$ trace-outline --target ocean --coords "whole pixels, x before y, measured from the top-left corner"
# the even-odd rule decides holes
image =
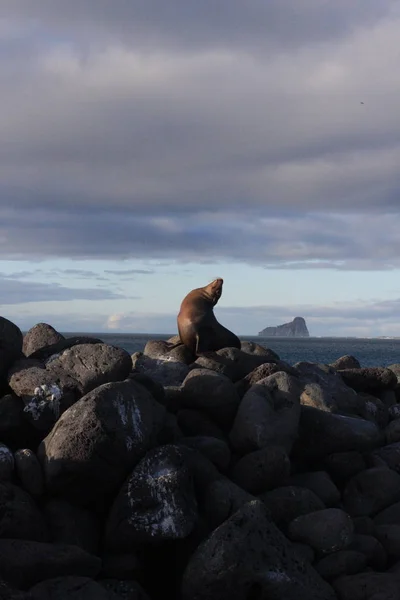
[[[400,339],[358,338],[264,338],[257,336],[238,336],[243,340],[256,342],[275,351],[281,359],[292,365],[297,362],[304,361],[319,363],[330,363],[344,355],[353,355],[358,359],[362,367],[375,366],[387,366],[391,364],[400,363]],[[105,333],[85,333],[80,332],[79,335],[93,336],[101,339],[106,343],[124,348],[131,354],[143,350],[148,340],[153,339],[167,339],[176,334],[127,334]],[[78,334],[76,333],[65,333],[66,336]]]

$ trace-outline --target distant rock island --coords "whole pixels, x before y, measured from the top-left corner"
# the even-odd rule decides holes
[[[292,322],[287,323],[273,327],[267,327],[258,333],[259,336],[268,337],[309,337],[309,332],[304,318],[300,317],[295,317]]]

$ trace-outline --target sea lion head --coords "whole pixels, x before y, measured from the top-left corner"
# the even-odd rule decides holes
[[[223,280],[222,278],[217,278],[205,287],[204,289],[207,295],[210,299],[214,307],[216,305],[222,294]]]

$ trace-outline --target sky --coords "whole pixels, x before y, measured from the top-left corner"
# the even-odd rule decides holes
[[[0,13],[0,313],[25,331],[38,322],[48,322],[60,331],[174,333],[181,300],[191,289],[205,285],[218,276],[224,279],[223,295],[214,311],[219,321],[240,335],[256,335],[261,329],[303,316],[312,336],[400,336],[400,6],[398,0],[202,0],[1,0]]]

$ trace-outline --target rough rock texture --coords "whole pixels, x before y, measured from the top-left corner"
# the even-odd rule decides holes
[[[309,337],[309,332],[304,318],[300,317],[295,317],[292,322],[287,323],[274,327],[267,327],[258,333],[259,336],[266,337]]]
[[[293,541],[297,541],[308,544],[320,554],[330,554],[344,549],[350,545],[353,538],[354,526],[349,515],[340,509],[330,508],[299,516],[289,524],[288,532],[290,537]]]
[[[34,353],[48,346],[61,342],[65,339],[63,335],[58,332],[50,325],[46,323],[38,323],[27,332],[24,336],[22,350],[26,357],[28,357]]]
[[[40,445],[39,455],[44,471],[47,490],[79,504],[84,505],[95,499],[99,493],[114,492],[134,466],[155,443],[165,417],[165,409],[157,403],[145,388],[131,380],[121,382],[105,384],[92,391],[77,402],[60,417],[53,429]]]
[[[241,600],[245,598],[273,598],[277,600],[294,600],[299,598],[335,600],[333,590],[325,583],[311,566],[301,560],[289,542],[269,519],[267,510],[260,501],[253,501],[246,504],[214,531],[197,549],[190,559],[183,578],[182,589],[182,600]]]
[[[89,554],[75,546],[45,543],[24,540],[6,539],[0,539],[0,575],[21,589],[27,589],[37,583],[44,580],[67,575],[80,575],[94,578],[100,571],[102,561],[97,557]]]
[[[82,344],[76,345],[51,358],[46,361],[46,369],[51,373],[65,372],[72,378],[79,383],[82,394],[86,394],[102,384],[124,380],[129,374],[132,368],[132,361],[129,353],[120,348],[98,343],[100,344]]]
[[[136,467],[121,489],[110,512],[107,528],[107,545],[115,551],[125,551],[138,544],[148,541],[176,540],[185,538],[190,534],[197,520],[197,504],[194,492],[193,481],[184,453],[177,447],[172,445],[157,448],[149,452]]]
[[[400,366],[362,368],[355,357],[343,356],[330,365],[301,362],[289,366],[273,350],[253,342],[241,342],[241,348],[224,348],[195,359],[177,339],[151,341],[132,359],[126,351],[85,335],[65,338],[45,322],[34,326],[23,340],[19,328],[4,318],[0,323],[0,597],[6,600],[165,600],[168,596],[180,600],[256,600],[333,599],[393,600],[400,595]]]
[[[230,440],[234,448],[240,453],[245,453],[272,445],[282,445],[289,453],[297,436],[301,409],[299,399],[300,389],[297,380],[286,373],[278,372],[252,386],[244,396],[239,406],[230,435]]]

